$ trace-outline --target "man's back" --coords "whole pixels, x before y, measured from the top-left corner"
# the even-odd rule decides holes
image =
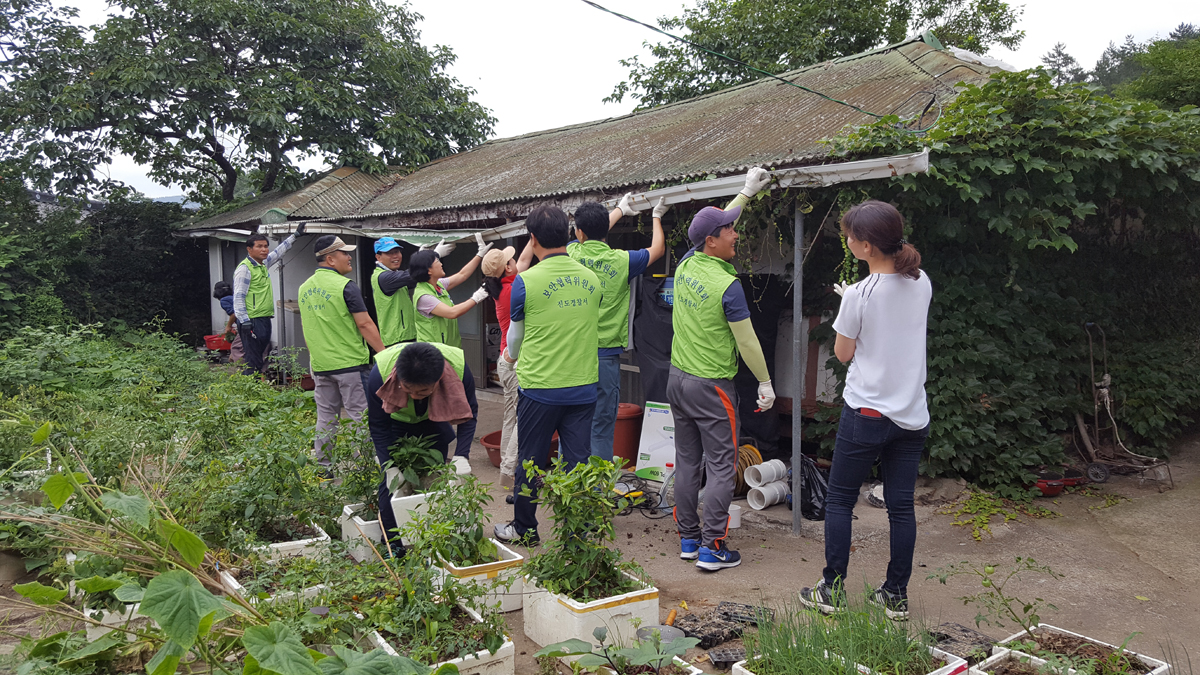
[[[522,389],[556,389],[597,383],[598,377],[597,347],[598,341],[598,325],[603,294],[599,280],[593,272],[565,255],[551,255],[517,277],[518,281],[514,283],[512,320],[525,322],[524,342],[517,366],[518,379]]]

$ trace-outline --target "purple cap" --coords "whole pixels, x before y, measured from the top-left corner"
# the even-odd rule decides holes
[[[694,246],[699,246],[703,244],[708,236],[715,236],[720,229],[733,223],[740,215],[742,207],[738,206],[728,210],[723,210],[712,206],[704,208],[697,213],[690,225],[688,231],[689,239]]]

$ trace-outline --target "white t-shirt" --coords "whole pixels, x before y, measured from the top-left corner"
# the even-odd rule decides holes
[[[847,405],[856,409],[865,407],[878,411],[902,428],[909,430],[922,430],[930,421],[925,394],[927,320],[932,291],[927,274],[922,271],[916,281],[897,274],[872,274],[846,289],[833,328],[839,334],[856,340],[855,354],[850,364],[843,396]]]

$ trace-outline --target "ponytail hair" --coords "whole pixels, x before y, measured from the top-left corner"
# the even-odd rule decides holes
[[[502,282],[500,278],[485,275],[483,281],[483,286],[490,298],[494,300],[498,300],[502,289]]]
[[[875,200],[868,200],[850,208],[842,217],[842,227],[844,232],[855,239],[869,243],[883,254],[893,256],[896,272],[907,278],[915,280],[920,278],[921,256],[915,247],[904,239],[904,219],[897,209],[890,204]]]

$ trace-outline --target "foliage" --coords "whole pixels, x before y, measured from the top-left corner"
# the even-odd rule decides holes
[[[933,151],[930,172],[862,186],[867,195],[895,203],[913,227],[909,238],[918,248],[935,290],[928,325],[928,397],[932,423],[924,474],[958,474],[1010,497],[1020,497],[1038,465],[1059,463],[1077,412],[1091,412],[1091,386],[1085,322],[1097,322],[1108,332],[1108,361],[1119,403],[1117,419],[1134,434],[1142,452],[1160,450],[1181,433],[1200,404],[1196,354],[1197,279],[1191,262],[1200,249],[1193,227],[1200,217],[1200,114],[1165,112],[1150,104],[1113,100],[1081,85],[1053,86],[1047,71],[996,74],[985,86],[967,86],[923,138],[894,129],[895,118],[854,130],[833,142],[835,153],[854,156],[895,154],[928,147]]]
[[[1134,56],[1135,62],[1145,70],[1142,75],[1119,88],[1121,94],[1141,99],[1153,101],[1165,108],[1177,109],[1187,106],[1200,106],[1200,37],[1187,40],[1166,40],[1154,42],[1147,46],[1145,52]]]
[[[1035,488],[1028,489],[1022,501],[1000,498],[986,491],[975,488],[968,489],[958,500],[945,506],[939,513],[953,516],[957,519],[951,525],[971,527],[973,539],[980,542],[985,531],[990,537],[993,533],[989,527],[993,518],[1003,518],[1003,524],[1017,519],[1022,515],[1034,518],[1057,517],[1058,513],[1029,503],[1029,497],[1035,492],[1041,493]]]
[[[374,447],[370,439],[367,420],[356,421],[343,419],[331,448],[327,446],[326,451],[335,472],[341,479],[337,489],[340,501],[348,505],[363,504],[367,513],[378,513],[378,487],[382,479],[382,471],[377,459]]]
[[[630,668],[649,667],[654,674],[662,673],[674,664],[674,660],[683,656],[687,650],[699,644],[700,639],[692,637],[678,638],[666,645],[662,644],[660,633],[656,629],[649,640],[634,639],[632,646],[623,648],[605,644],[608,638],[608,628],[599,626],[593,630],[593,636],[599,644],[595,645],[579,639],[573,639],[549,645],[535,653],[535,658],[542,657],[557,658],[579,656],[575,663],[584,668],[608,667],[618,675],[625,675],[631,672]],[[639,668],[636,672],[646,672]]]
[[[434,447],[436,440],[433,436],[417,437],[401,436],[390,449],[390,458],[383,466],[384,472],[395,468],[403,480],[401,485],[389,485],[389,490],[394,492],[403,486],[405,491],[418,492],[424,490],[428,485],[428,480],[434,473],[445,469],[445,457]]]
[[[931,29],[942,43],[980,52],[997,43],[1014,49],[1025,33],[1014,28],[1022,10],[997,0],[891,0],[885,3],[857,0],[834,4],[819,2],[779,2],[775,0],[703,0],[694,8],[686,8],[682,16],[659,18],[657,24],[664,31],[685,31],[688,41],[768,72],[781,73],[902,40],[906,35]],[[630,69],[628,80],[619,83],[606,101],[620,102],[627,94],[639,102],[638,109],[679,101],[758,79],[762,74],[699,49],[672,40],[655,44],[645,43],[655,63],[644,65],[637,56],[621,60],[621,65]]]
[[[1034,638],[1031,628],[1041,623],[1040,613],[1045,609],[1058,610],[1055,606],[1040,598],[1025,600],[1018,598],[1014,592],[1006,592],[1006,588],[1024,575],[1037,574],[1056,580],[1064,577],[1047,566],[1039,564],[1033,558],[1017,556],[1011,566],[981,565],[965,561],[941,568],[928,576],[926,580],[936,579],[944,585],[949,578],[959,576],[976,577],[984,590],[960,598],[964,605],[975,605],[977,613],[975,620],[977,626],[985,623],[1003,628],[1006,621],[1011,621],[1020,627],[1030,639]]]
[[[148,0],[113,0],[114,10],[102,24],[88,27],[73,21],[75,12],[47,0],[4,2],[0,40],[6,47],[0,65],[0,124],[9,134],[4,154],[23,163],[35,184],[68,192],[102,183],[93,170],[120,152],[149,167],[149,175],[164,184],[184,184],[198,202],[229,202],[234,198],[239,176],[250,175],[258,191],[297,188],[301,177],[294,160],[315,155],[335,165],[347,163],[380,173],[392,166],[412,167],[475,145],[487,137],[495,120],[470,97],[475,93],[445,73],[455,57],[449,48],[421,46],[417,26],[420,16],[407,8],[373,0],[351,0],[334,5],[320,0],[297,0],[283,4],[235,0],[186,0],[169,4]]]
[[[1052,84],[1059,85],[1071,83],[1078,83],[1086,81],[1088,74],[1079,64],[1076,59],[1067,52],[1065,43],[1058,41],[1051,50],[1041,58],[1041,62],[1052,75]]]
[[[426,512],[415,515],[402,529],[402,536],[412,549],[436,561],[440,560],[461,567],[493,562],[499,559],[497,546],[487,537],[488,518],[483,507],[493,500],[486,485],[473,475],[463,476],[461,485],[451,485],[449,474],[444,474],[439,484],[428,492]]]
[[[563,594],[579,602],[587,602],[640,589],[641,585],[625,575],[630,563],[622,563],[619,550],[605,546],[615,541],[614,516],[629,506],[630,500],[616,493],[616,484],[621,472],[613,463],[594,456],[566,471],[558,458],[546,472],[538,468],[530,461],[526,461],[525,470],[531,481],[540,482],[537,502],[549,507],[554,515],[553,539],[523,566],[523,572],[550,592]],[[522,494],[530,494],[526,484]]]

